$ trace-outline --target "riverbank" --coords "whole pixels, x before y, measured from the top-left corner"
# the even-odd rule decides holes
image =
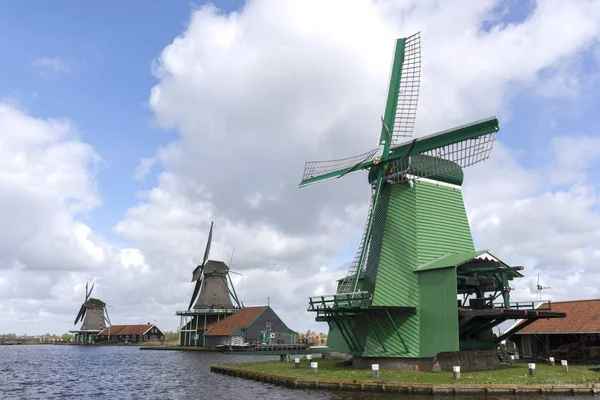
[[[560,365],[555,366],[536,364],[536,376],[529,376],[527,363],[504,365],[496,370],[463,372],[459,381],[455,381],[451,372],[389,371],[380,371],[380,378],[372,378],[371,371],[336,366],[336,360],[315,359],[318,363],[318,374],[311,373],[307,360],[302,360],[300,368],[296,369],[293,363],[269,362],[260,362],[219,365],[211,365],[212,372],[258,381],[271,383],[290,388],[304,388],[338,390],[390,392],[413,394],[515,394],[519,393],[532,394],[600,394],[600,374],[589,370],[587,366],[569,366],[569,373],[563,373]]]

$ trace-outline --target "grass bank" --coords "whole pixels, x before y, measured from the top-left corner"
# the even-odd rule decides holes
[[[294,378],[344,380],[365,382],[378,381],[406,383],[447,384],[526,384],[584,384],[600,384],[600,374],[589,370],[587,365],[569,366],[569,373],[563,373],[560,364],[553,367],[547,364],[536,363],[536,376],[528,376],[528,363],[518,363],[507,365],[503,365],[497,369],[484,371],[461,372],[461,379],[457,381],[453,379],[452,372],[393,371],[380,371],[380,379],[372,378],[370,370],[360,370],[349,367],[338,367],[334,365],[340,360],[314,359],[318,364],[319,374],[311,374],[308,362],[302,358],[300,368],[296,369],[293,363],[283,363],[278,361],[256,362],[229,364],[223,366],[254,372],[279,375]]]

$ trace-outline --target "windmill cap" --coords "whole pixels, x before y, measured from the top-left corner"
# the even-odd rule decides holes
[[[85,303],[86,306],[103,306],[107,304],[98,299],[94,298],[89,298]]]
[[[216,273],[214,272],[221,274],[227,273],[229,271],[229,267],[222,261],[220,261],[208,260],[206,264],[205,263],[204,272],[205,274]]]

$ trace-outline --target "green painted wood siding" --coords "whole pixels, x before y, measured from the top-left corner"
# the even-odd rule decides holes
[[[421,298],[419,312],[420,320],[420,340],[421,346],[420,357],[433,357],[443,351],[459,351],[459,332],[457,312],[457,295],[456,274],[454,268],[443,269],[420,272],[419,277],[421,288],[420,292]]]
[[[437,278],[429,282],[414,271],[416,267],[447,252],[454,253],[475,250],[460,188],[416,180],[412,189],[408,184],[387,185],[382,193],[385,198],[387,212],[381,240],[376,236],[381,234],[381,227],[375,224],[373,233],[381,244],[380,256],[368,261],[367,269],[376,269],[376,283],[373,292],[373,306],[416,306],[420,312],[412,316],[396,316],[395,321],[410,352],[396,356],[411,357],[430,357],[441,351],[458,350],[458,326],[456,292],[456,277],[453,269],[440,275],[428,275]],[[403,347],[395,332],[386,324],[381,328],[387,332],[384,342],[389,353]],[[365,356],[384,355],[374,334],[370,332],[365,348]],[[369,265],[378,258],[377,266]],[[437,336],[432,333],[443,327]],[[434,321],[441,317],[439,324]]]
[[[459,188],[422,181],[415,181],[414,188],[417,200],[417,252],[419,265],[448,253],[458,253],[475,250],[464,203],[462,192]],[[459,350],[459,333],[458,329],[456,273],[454,268],[435,271],[419,272],[420,300],[420,357],[434,357],[438,352]]]
[[[413,272],[414,268],[418,265],[417,253],[416,214],[416,192],[406,184],[396,184],[385,187],[383,194],[387,196],[387,216],[383,235],[375,289],[373,293],[373,306],[419,306],[419,298],[418,275]],[[394,316],[395,322],[409,351],[394,354],[403,357],[418,357],[420,339],[419,314],[410,316],[402,315]],[[386,347],[393,349],[404,349],[403,344],[389,323],[385,339]],[[375,337],[370,337],[364,356],[384,355],[380,345],[374,341]]]
[[[414,188],[417,199],[417,207],[416,212],[418,245],[417,249],[418,255],[418,265],[439,257],[445,253],[459,253],[475,250],[461,190],[457,188],[421,181],[415,181]]]
[[[373,294],[372,306],[412,306],[420,309],[416,315],[392,314],[395,324],[399,329],[402,341],[386,314],[379,311],[368,311],[347,321],[364,351],[349,353],[367,357],[431,357],[442,351],[458,351],[458,328],[456,274],[454,268],[419,272],[414,271],[417,267],[448,252],[455,253],[474,251],[473,242],[460,188],[423,181],[415,181],[412,189],[407,183],[384,186],[380,195],[380,202],[375,213],[371,246],[364,276],[359,287]],[[336,325],[333,321],[327,344],[347,353],[349,349]]]

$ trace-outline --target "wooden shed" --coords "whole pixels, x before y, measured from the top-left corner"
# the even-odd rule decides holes
[[[600,359],[600,299],[592,299],[590,300],[583,300],[551,302],[552,310],[566,313],[567,317],[558,319],[539,319],[525,327],[514,335],[511,340],[516,343],[523,358],[542,358],[555,357],[555,359],[581,360]],[[547,306],[548,303],[542,303],[537,308]]]
[[[231,346],[241,345],[245,343],[256,344],[266,341],[273,344],[292,344],[296,343],[297,337],[297,333],[287,327],[277,314],[274,312],[270,306],[258,306],[256,307],[245,307],[234,314],[207,326],[207,329],[204,335],[206,346],[218,346],[220,345]]]

